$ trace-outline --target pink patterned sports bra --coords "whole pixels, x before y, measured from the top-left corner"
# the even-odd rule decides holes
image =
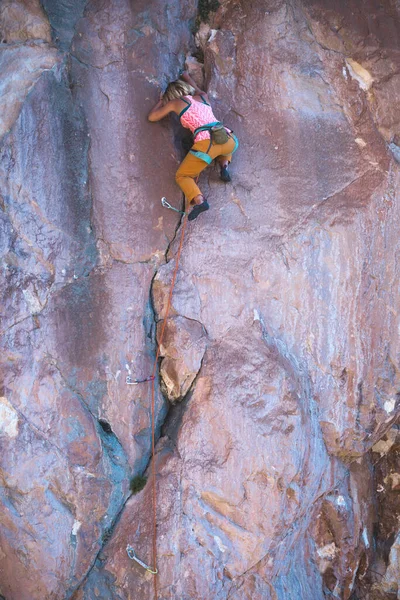
[[[193,97],[183,96],[182,100],[186,102],[187,106],[180,112],[179,116],[182,126],[192,131],[192,134],[199,127],[206,125],[206,124],[218,121],[214,115],[211,107],[201,95],[202,102],[196,101]],[[210,139],[210,133],[207,131],[200,131],[195,137],[195,142]]]

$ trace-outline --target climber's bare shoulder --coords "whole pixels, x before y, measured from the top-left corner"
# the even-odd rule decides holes
[[[199,89],[193,97],[196,101],[201,102],[205,101],[204,100],[209,104],[210,104],[210,101],[208,96],[206,92],[200,90]]]

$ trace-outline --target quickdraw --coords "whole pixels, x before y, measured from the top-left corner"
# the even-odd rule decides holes
[[[126,379],[126,384],[131,385],[137,385],[145,382],[152,381],[156,378],[153,376],[140,380],[137,379],[133,380],[132,381],[130,376],[127,376]]]
[[[164,196],[163,198],[162,196],[161,201],[162,206],[168,209],[170,209],[180,214],[185,215],[186,215],[186,213],[177,209],[170,204]]]
[[[156,575],[158,572],[157,568],[153,569],[147,565],[137,557],[135,552],[133,548],[129,543],[126,548],[127,554],[130,559],[135,561],[146,570],[151,573],[151,574]]]

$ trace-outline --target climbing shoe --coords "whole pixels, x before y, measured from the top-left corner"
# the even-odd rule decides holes
[[[220,175],[220,179],[224,182],[229,182],[231,181],[231,177],[228,171],[228,167],[226,166],[222,167],[221,166]]]
[[[200,204],[195,205],[191,211],[188,216],[188,220],[191,221],[197,218],[197,217],[200,213],[205,211],[209,209],[209,205],[207,201],[205,200]]]

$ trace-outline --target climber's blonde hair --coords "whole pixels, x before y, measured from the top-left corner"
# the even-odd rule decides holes
[[[191,85],[184,81],[180,79],[169,83],[163,95],[163,103],[165,104],[169,101],[175,99],[179,99],[183,96],[190,95],[195,95],[195,89]]]

